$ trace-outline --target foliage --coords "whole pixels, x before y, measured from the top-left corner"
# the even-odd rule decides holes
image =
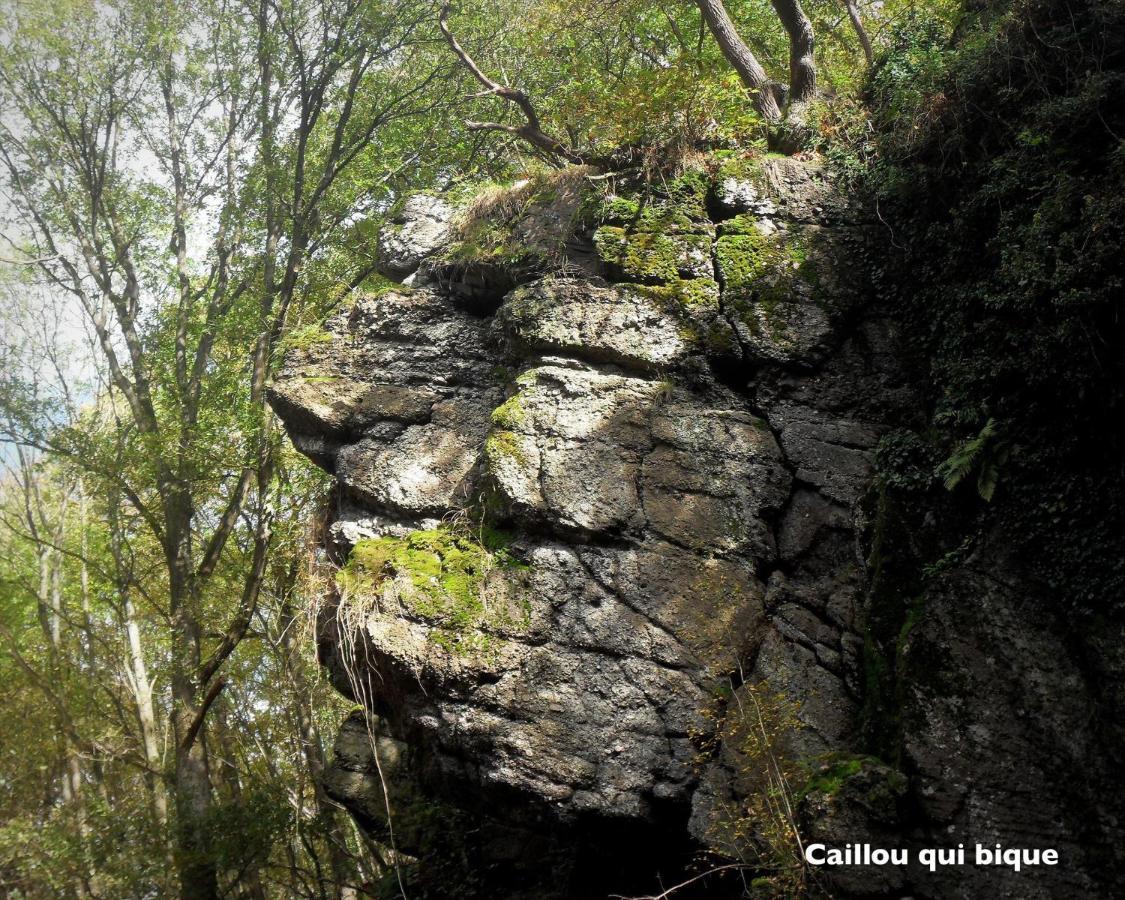
[[[628,147],[647,168],[664,168],[681,153],[704,147],[765,148],[765,130],[743,86],[708,33],[695,3],[677,0],[543,0],[530,4],[504,0],[489,0],[463,7],[451,20],[451,29],[480,67],[528,93],[546,129],[585,157],[606,157]],[[862,54],[852,36],[840,30],[840,5],[830,0],[815,0],[804,5],[817,31],[822,84],[835,93],[852,91],[860,80]],[[773,8],[766,0],[733,0],[726,4],[740,31],[775,80],[788,81],[788,45]],[[466,118],[518,125],[519,112],[499,99],[482,100],[478,95],[467,102]],[[908,0],[886,3],[889,19],[914,4]],[[505,136],[511,153],[527,153],[527,148]]]
[[[882,42],[882,52],[870,77],[870,92],[876,127],[883,132],[894,132],[909,140],[918,129],[917,116],[927,106],[935,102],[954,51],[950,43],[952,24],[938,9],[910,9],[906,15],[894,22]]]
[[[291,652],[294,580],[303,560],[302,520],[323,485],[287,452],[265,404],[265,385],[287,332],[296,346],[323,340],[315,326],[302,328],[366,278],[372,264],[350,225],[389,207],[408,177],[434,176],[415,156],[458,130],[419,130],[442,105],[442,68],[413,34],[428,9],[424,3],[298,2],[257,7],[199,2],[31,0],[11,12],[0,45],[0,164],[17,282],[44,285],[81,314],[92,338],[82,360],[88,385],[72,380],[59,345],[50,307],[26,307],[30,333],[43,326],[46,364],[25,361],[14,347],[4,355],[25,365],[4,382],[3,431],[20,466],[3,489],[12,617],[1,633],[21,684],[47,704],[38,747],[46,761],[36,791],[13,798],[14,820],[57,822],[80,852],[66,857],[12,853],[12,872],[26,894],[51,893],[55,867],[80,866],[76,891],[117,892],[119,855],[94,853],[97,801],[142,811],[150,826],[126,895],[169,894],[178,869],[183,896],[214,897],[223,883],[256,884],[299,831],[305,847],[285,863],[290,883],[327,861],[339,884],[380,866],[361,857],[312,781],[326,751],[310,729],[279,729],[267,711],[314,713],[303,661]],[[286,765],[302,815],[275,820],[263,815],[262,787],[276,777]],[[255,722],[243,747],[230,720],[241,715]],[[272,641],[273,652],[246,659],[242,643]],[[270,670],[281,689],[264,690],[257,679]],[[51,410],[41,381],[58,383]]]
[[[0,698],[4,710],[0,746],[0,883],[18,897],[62,897],[83,883],[100,897],[168,895],[174,891],[174,871],[168,865],[168,822],[161,823],[157,804],[168,776],[159,749],[167,739],[169,664],[167,619],[159,601],[162,584],[159,548],[135,528],[125,544],[117,528],[134,520],[121,496],[98,495],[67,466],[42,460],[6,475],[0,497]],[[291,577],[307,553],[306,524],[324,487],[323,478],[290,450],[278,475],[286,482],[285,515],[275,521],[275,550],[256,623],[257,639],[231,660],[227,686],[213,713],[208,737],[217,749],[216,798],[206,829],[223,881],[300,883],[328,864],[331,834],[315,813],[315,786],[294,720],[300,707],[309,708],[317,732],[332,729],[344,703],[318,678],[311,647],[286,648],[285,635],[302,629],[293,607],[302,603],[303,586]],[[139,708],[140,686],[132,677],[136,651],[145,662],[153,689],[158,769],[150,780]],[[235,538],[244,548],[226,556],[216,576],[218,586],[236,587],[249,561],[242,535]],[[65,787],[65,768],[76,753],[82,765],[82,788],[75,794]],[[29,487],[38,541],[26,515]],[[350,853],[358,860],[361,846],[345,831]],[[49,590],[40,592],[44,572]]]
[[[929,359],[930,420],[915,423],[945,460],[936,471],[951,489],[975,472],[977,494],[994,508],[978,514],[996,524],[1065,603],[1103,613],[1125,586],[1125,568],[1109,537],[1125,527],[1125,499],[1117,471],[1125,437],[1120,426],[1123,395],[1121,289],[1125,281],[1120,253],[1125,190],[1123,134],[1125,17],[1119,3],[1030,0],[1013,4],[984,4],[962,19],[951,44],[947,25],[913,15],[899,26],[872,78],[873,119],[883,129],[863,176],[875,194],[894,249],[881,276],[893,308],[910,329],[919,357]]]
[[[936,452],[930,443],[917,433],[906,429],[896,429],[883,437],[876,448],[875,461],[883,484],[901,491],[924,492],[932,486],[937,466]]]
[[[947,489],[954,490],[974,469],[978,471],[977,492],[983,500],[988,501],[992,499],[999,476],[999,469],[1006,460],[1009,450],[1008,446],[1000,436],[995,420],[989,419],[976,437],[958,446],[951,456],[938,466],[936,473],[942,480]]]

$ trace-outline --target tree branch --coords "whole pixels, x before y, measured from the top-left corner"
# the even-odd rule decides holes
[[[211,684],[185,733],[180,740],[180,747],[182,751],[188,750],[194,742],[204,722],[209,709],[226,685],[226,678],[219,678]]]
[[[208,579],[214,570],[222,554],[224,547],[242,509],[242,503],[255,472],[254,466],[245,466],[233,492],[230,497],[226,508],[209,541],[202,560],[197,570],[197,579],[202,582]]]
[[[457,41],[450,30],[447,22],[451,4],[444,4],[439,15],[439,26],[452,51],[485,89],[482,96],[492,95],[503,99],[517,106],[526,118],[526,124],[522,126],[508,126],[495,123],[466,122],[466,127],[473,131],[502,131],[518,137],[552,157],[559,158],[573,164],[581,164],[585,161],[583,157],[556,138],[543,131],[536,111],[529,97],[524,91],[498,83],[485,74]]]
[[[857,3],[853,0],[844,0],[848,15],[854,30],[862,47],[868,67],[872,66],[874,59],[872,44],[863,23]]]
[[[256,531],[250,571],[244,583],[243,594],[237,611],[221,641],[207,660],[200,667],[199,684],[206,684],[215,674],[245,636],[256,609],[265,574],[271,537],[272,517],[268,511],[262,510],[259,514],[259,522]]]

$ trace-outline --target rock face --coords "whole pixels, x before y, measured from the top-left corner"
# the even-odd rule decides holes
[[[393,223],[382,230],[379,235],[376,250],[376,257],[383,272],[390,277],[402,277],[409,276],[418,269],[422,262],[448,239],[454,209],[441,198],[428,195],[416,195],[407,199]]]
[[[1039,659],[1057,651],[1046,624],[1015,623],[1014,596],[964,571],[903,647],[907,667],[936,655],[971,681],[954,697],[931,678],[912,681],[902,711],[905,775],[864,755],[871,659],[867,633],[873,456],[877,443],[916,403],[896,354],[896,328],[866,304],[861,270],[868,225],[834,192],[817,163],[771,159],[709,174],[690,172],[654,199],[598,199],[573,179],[489,223],[515,234],[546,221],[561,249],[550,265],[519,263],[497,277],[496,248],[481,245],[440,199],[411,200],[378,242],[386,273],[412,285],[357,300],[324,324],[326,339],[289,353],[270,395],[296,446],[337,477],[329,545],[341,573],[321,625],[321,656],[337,686],[367,710],[344,725],[327,787],[373,835],[384,834],[387,781],[395,809],[422,795],[493,815],[496,828],[564,846],[627,824],[637,838],[636,859],[617,842],[618,864],[655,874],[652,840],[686,854],[699,845],[747,858],[747,798],[767,791],[770,765],[784,758],[799,780],[829,759],[843,774],[786,787],[802,797],[808,830],[843,843],[872,839],[896,846],[979,839],[1061,846],[1055,800],[1038,815],[1010,806],[1021,782],[1008,766],[974,770],[976,755],[1040,739],[1019,715],[997,718],[995,692],[1058,680],[1091,700],[1088,677],[1075,669],[1004,669],[1001,689],[973,656],[998,633],[1027,633],[1015,656]],[[1081,872],[1043,881],[1045,893],[1019,892],[1008,872],[961,874],[977,893],[914,869],[903,873],[843,873],[827,883],[842,896],[1086,896],[1093,882]],[[1052,752],[1080,761],[1095,751],[1066,737],[1073,715],[1049,727]],[[954,604],[989,597],[959,638]],[[409,853],[422,841],[404,824],[397,835]],[[595,896],[563,878],[557,896]],[[906,833],[901,817],[912,804],[925,812]],[[493,847],[490,865],[522,865]]]

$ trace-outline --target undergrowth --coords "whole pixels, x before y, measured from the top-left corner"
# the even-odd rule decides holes
[[[954,27],[920,12],[897,23],[869,80],[867,106],[839,104],[826,124],[829,154],[856,189],[867,193],[878,216],[883,260],[872,277],[891,315],[905,326],[929,405],[908,427],[936,459],[929,475],[976,508],[960,527],[975,533],[996,532],[1068,610],[1094,616],[1125,613],[1125,563],[1115,536],[1125,532],[1125,327],[1120,305],[1125,278],[1125,82],[1125,5],[1104,0],[979,2]]]

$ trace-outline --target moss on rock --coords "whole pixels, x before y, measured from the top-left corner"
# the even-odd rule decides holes
[[[402,538],[385,536],[356,542],[345,566],[337,573],[337,583],[344,595],[369,596],[398,600],[406,610],[434,627],[433,640],[448,650],[484,650],[489,646],[489,632],[527,626],[531,607],[513,588],[520,572],[529,568],[510,552],[510,534],[485,526],[471,532],[442,525],[436,529],[415,531]]]
[[[710,270],[711,235],[706,231],[680,232],[667,232],[660,230],[641,230],[618,226],[603,226],[595,233],[594,242],[600,258],[607,264],[613,274],[627,280],[646,282],[673,282],[683,277],[705,276]]]
[[[706,309],[718,311],[719,305],[719,285],[714,279],[706,278],[688,279],[676,278],[665,284],[655,285],[638,285],[633,288],[637,293],[655,300],[673,311]]]
[[[759,223],[748,217],[741,216],[723,225],[716,246],[716,258],[725,290],[738,293],[753,290],[760,294],[785,292],[776,299],[790,299],[798,279],[810,284],[817,280],[817,274],[809,252],[808,242],[802,234],[786,231],[769,232]]]
[[[832,753],[825,757],[813,771],[805,785],[796,792],[798,800],[811,793],[818,793],[831,797],[839,794],[849,779],[857,775],[870,766],[882,766],[882,762],[874,756],[843,753]]]
[[[717,182],[727,179],[736,179],[742,181],[758,182],[762,177],[762,163],[763,157],[759,155],[749,156],[744,156],[729,154],[724,157],[714,154],[718,159],[718,164],[714,172],[713,180]]]
[[[675,317],[679,327],[679,334],[683,341],[698,348],[707,355],[725,357],[738,353],[738,344],[733,329],[722,313],[719,284],[712,278],[683,279],[678,278],[665,284],[631,286],[631,290],[655,301],[662,310]]]
[[[609,225],[626,226],[634,230],[670,232],[699,230],[700,225],[708,222],[706,203],[710,187],[710,179],[702,170],[690,170],[667,183],[651,185],[624,196],[612,195],[598,199],[592,197],[582,211],[583,218],[590,226]]]
[[[484,447],[486,460],[490,469],[494,471],[505,460],[511,460],[521,467],[526,461],[526,455],[521,444],[521,437],[510,429],[491,432],[486,439]]]
[[[525,417],[527,412],[523,409],[520,394],[515,394],[491,412],[491,423],[501,429],[512,431]]]

